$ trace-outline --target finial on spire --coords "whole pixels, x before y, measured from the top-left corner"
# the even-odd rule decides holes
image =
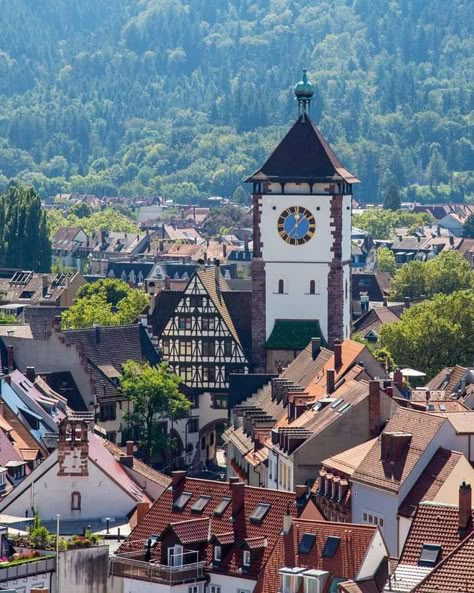
[[[307,114],[309,115],[310,109],[311,98],[313,97],[314,92],[312,83],[308,79],[307,74],[307,70],[303,68],[303,75],[302,80],[297,83],[294,88],[295,97],[298,102],[298,115],[304,119]]]

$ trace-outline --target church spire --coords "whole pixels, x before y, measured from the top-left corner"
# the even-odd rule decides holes
[[[310,105],[314,92],[313,85],[308,79],[307,74],[307,70],[303,68],[303,75],[302,80],[297,83],[294,88],[294,92],[296,99],[298,103],[298,112],[299,118],[304,119],[309,115],[310,111]]]

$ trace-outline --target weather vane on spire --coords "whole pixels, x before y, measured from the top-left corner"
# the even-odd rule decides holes
[[[307,74],[307,70],[303,68],[303,75],[302,80],[297,83],[294,88],[294,92],[296,99],[298,102],[298,114],[303,120],[310,112],[310,107],[311,99],[314,93],[314,89],[312,83],[308,79]]]

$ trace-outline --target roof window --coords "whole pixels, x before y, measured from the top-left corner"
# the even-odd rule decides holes
[[[173,510],[183,510],[190,499],[192,495],[192,493],[188,492],[182,492],[173,503]]]
[[[322,558],[333,558],[337,551],[340,544],[340,537],[333,536],[329,536],[326,540],[322,554]]]
[[[437,564],[441,551],[441,546],[437,544],[423,544],[420,556],[418,561],[418,565],[423,566],[429,567],[433,567]]]
[[[331,408],[336,408],[341,404],[342,404],[344,400],[342,398],[338,398],[331,404]]]
[[[313,547],[316,540],[316,535],[311,533],[305,533],[302,537],[299,544],[298,550],[299,554],[308,554],[311,550]]]
[[[214,515],[217,517],[222,517],[222,516],[231,502],[231,498],[229,497],[224,497],[219,503],[214,510]]]
[[[259,503],[249,518],[250,522],[258,524],[261,523],[271,507],[271,505],[266,503]]]
[[[211,498],[212,497],[207,495],[203,495],[198,498],[198,499],[193,505],[191,508],[191,512],[196,513],[202,513],[205,507],[206,507],[209,502]]]

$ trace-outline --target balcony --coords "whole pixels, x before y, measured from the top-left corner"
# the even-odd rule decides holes
[[[110,575],[149,582],[171,585],[177,585],[189,582],[204,580],[204,572],[205,562],[197,562],[180,566],[172,566],[164,565],[152,562],[147,562],[121,556],[117,556],[110,559]]]

